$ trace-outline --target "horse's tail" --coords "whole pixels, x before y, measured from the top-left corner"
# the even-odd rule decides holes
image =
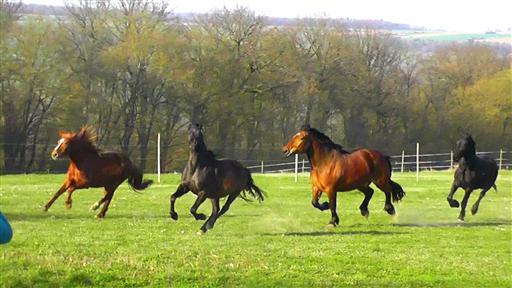
[[[393,202],[397,202],[401,200],[405,195],[405,192],[401,186],[397,183],[391,180],[392,168],[390,158],[389,156],[385,156],[385,158],[388,164],[390,179],[389,179],[392,190],[392,196]]]
[[[395,182],[390,179],[390,183],[392,188],[392,196],[393,202],[397,202],[401,200],[405,195],[405,193],[403,189],[399,184]]]
[[[151,180],[143,180],[143,175],[141,171],[135,166],[132,163],[130,171],[129,169],[128,181],[129,185],[135,190],[144,190],[154,182]]]
[[[241,192],[240,197],[246,201],[250,201],[251,200],[247,198],[246,192],[256,199],[261,203],[264,200],[265,192],[257,186],[255,185],[252,177],[249,171],[249,180],[245,189]]]

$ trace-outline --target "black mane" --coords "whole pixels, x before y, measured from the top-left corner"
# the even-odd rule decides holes
[[[318,130],[317,129],[307,126],[302,129],[312,134],[323,146],[329,149],[333,149],[338,151],[341,153],[345,154],[349,153],[348,151],[344,150],[342,146],[338,144],[333,142],[330,138]]]

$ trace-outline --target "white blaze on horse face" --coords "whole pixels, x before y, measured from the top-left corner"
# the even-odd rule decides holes
[[[56,147],[55,147],[53,151],[54,153],[52,154],[57,154],[56,156],[58,156],[58,151],[58,150],[63,143],[64,143],[65,139],[63,138],[61,138],[58,142]]]

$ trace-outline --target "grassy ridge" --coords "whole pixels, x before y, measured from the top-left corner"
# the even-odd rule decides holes
[[[479,214],[475,216],[468,214],[465,223],[457,223],[458,209],[450,209],[445,199],[453,174],[445,172],[423,172],[418,184],[413,174],[395,174],[393,179],[401,184],[407,192],[406,198],[397,206],[398,216],[392,219],[383,211],[384,195],[377,190],[370,204],[370,217],[368,221],[359,215],[358,207],[363,198],[360,193],[339,193],[338,202],[341,226],[333,230],[325,229],[331,214],[315,210],[310,203],[310,186],[308,177],[301,177],[299,183],[294,183],[291,175],[255,175],[256,183],[268,193],[268,198],[262,205],[236,200],[229,212],[218,221],[215,228],[202,236],[196,235],[201,223],[194,220],[188,211],[195,198],[191,193],[177,200],[177,208],[180,218],[177,223],[168,218],[168,200],[178,183],[180,175],[165,175],[162,181],[141,194],[132,193],[125,183],[119,188],[105,220],[96,220],[88,208],[103,195],[99,189],[79,190],[74,193],[72,210],[65,210],[63,195],[46,214],[39,209],[57,189],[63,179],[63,175],[30,175],[0,176],[0,209],[10,219],[15,234],[12,243],[0,247],[0,287],[88,286],[221,287],[295,287],[299,286],[314,287],[348,286],[367,287],[510,287],[512,283],[511,247],[512,241],[512,173],[503,170],[498,181],[499,193],[489,192],[481,204]],[[209,215],[211,205],[207,200],[199,210]],[[471,206],[477,197],[476,192],[470,200]],[[455,197],[460,200],[463,194],[460,190]]]

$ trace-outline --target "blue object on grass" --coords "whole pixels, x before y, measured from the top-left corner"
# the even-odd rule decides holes
[[[4,215],[0,212],[0,244],[4,244],[9,242],[11,239],[13,234],[12,231],[11,227]]]

